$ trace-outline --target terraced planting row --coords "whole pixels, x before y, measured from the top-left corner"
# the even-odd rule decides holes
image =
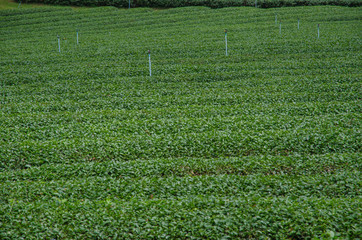
[[[128,10],[112,8],[72,9],[64,7],[54,7],[0,11],[0,108],[0,239],[59,239],[116,238],[147,239],[151,238],[210,239],[260,238],[265,239],[301,239],[322,238],[353,239],[362,235],[361,220],[361,71],[360,8],[322,6],[273,9],[235,8],[212,9],[200,7],[155,10],[143,8]],[[151,49],[152,77],[148,76],[148,49]],[[228,29],[228,56],[225,56],[224,29]],[[79,45],[75,40],[79,28]],[[61,53],[58,48],[58,34],[60,38]],[[320,23],[320,38],[316,35]]]

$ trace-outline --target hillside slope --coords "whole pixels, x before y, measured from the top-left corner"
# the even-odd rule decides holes
[[[358,238],[361,233],[361,171],[361,39],[360,8],[350,8],[325,6],[271,9],[237,8],[214,9],[195,7],[157,11],[149,9],[120,10],[112,7],[88,9],[77,11],[66,8],[43,8],[0,11],[0,87],[0,239],[49,239],[130,238],[137,239],[160,238],[205,238],[210,239],[233,238],[289,238],[293,239],[320,238]],[[224,28],[228,29],[228,57],[225,52]],[[147,50],[151,50],[152,76],[150,76]],[[79,45],[75,37],[79,28]],[[320,31],[318,39],[317,23]]]

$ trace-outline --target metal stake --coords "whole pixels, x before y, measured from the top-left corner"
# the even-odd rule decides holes
[[[58,34],[57,39],[58,37],[58,42],[59,54],[61,52],[60,43],[60,36]]]
[[[318,40],[320,37],[320,25],[318,23],[317,27],[318,31]]]
[[[275,13],[275,25],[277,25],[277,13]]]
[[[226,56],[228,56],[228,52],[227,39],[227,29],[225,29],[225,37],[226,51]]]
[[[152,76],[151,63],[151,54],[150,50],[148,50],[149,62],[149,72],[150,76]]]
[[[298,31],[300,28],[300,19],[298,17]]]

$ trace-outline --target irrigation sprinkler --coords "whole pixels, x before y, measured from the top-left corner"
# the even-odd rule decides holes
[[[318,36],[318,40],[320,37],[320,24],[318,24],[317,26]]]
[[[77,28],[76,32],[77,40],[77,44],[79,44],[79,30]]]
[[[257,0],[255,0],[255,8],[257,8]]]
[[[57,39],[58,37],[58,42],[59,54],[61,52],[60,43],[60,36],[58,34]]]
[[[152,76],[151,63],[151,54],[150,50],[148,50],[149,64],[149,72],[150,76]]]
[[[129,10],[131,7],[131,0],[129,0]]]
[[[282,22],[280,22],[280,25],[279,30],[281,36],[282,33]]]
[[[227,39],[227,29],[225,29],[225,37],[226,51],[226,56],[228,56],[228,52]]]

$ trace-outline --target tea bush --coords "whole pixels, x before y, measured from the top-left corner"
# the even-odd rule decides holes
[[[212,9],[199,6],[161,10],[142,8],[128,10],[111,7],[93,8],[43,7],[0,11],[0,222],[0,239],[188,239],[247,239],[354,239],[361,236],[361,109],[360,8],[323,6],[265,9],[239,7],[235,8]],[[148,76],[148,49],[151,53],[153,77]],[[228,56],[225,56],[224,28],[228,29]],[[320,24],[320,38],[317,37],[317,24]],[[79,32],[79,45],[76,41],[77,28]],[[61,48],[58,53],[58,34]],[[283,28],[279,33],[280,20]]]

